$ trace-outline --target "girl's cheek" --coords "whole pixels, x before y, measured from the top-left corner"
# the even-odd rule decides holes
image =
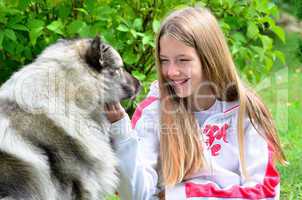
[[[161,71],[164,77],[166,77],[167,73],[167,71],[166,67],[162,66],[161,67]]]
[[[191,76],[192,74],[192,67],[187,65],[187,66],[184,67],[183,74],[188,75],[186,76]]]

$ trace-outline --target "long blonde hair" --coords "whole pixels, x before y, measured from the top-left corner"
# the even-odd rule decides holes
[[[244,119],[247,114],[255,127],[260,127],[262,131],[258,131],[268,142],[274,153],[274,158],[284,164],[286,159],[283,153],[273,120],[269,111],[256,94],[250,89],[243,85],[237,72],[223,34],[216,19],[208,9],[188,7],[184,9],[178,10],[173,12],[163,21],[156,40],[156,59],[158,72],[160,93],[160,118],[161,122],[160,147],[160,161],[164,185],[168,186],[172,186],[180,182],[186,177],[199,170],[206,165],[205,163],[196,122],[193,113],[187,109],[187,104],[186,99],[177,98],[175,94],[163,76],[159,59],[160,47],[160,40],[162,36],[168,35],[195,49],[201,61],[203,77],[216,86],[216,98],[228,101],[239,100],[238,135],[240,161],[244,175],[247,176],[246,168],[244,158]]]

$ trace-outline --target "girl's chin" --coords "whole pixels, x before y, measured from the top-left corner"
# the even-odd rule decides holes
[[[186,91],[188,90],[184,91],[178,91],[176,90],[175,92],[177,96],[177,97],[181,98],[185,98],[191,96],[190,92]]]

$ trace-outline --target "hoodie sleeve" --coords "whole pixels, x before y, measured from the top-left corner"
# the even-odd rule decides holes
[[[259,134],[250,122],[246,122],[245,133],[245,160],[247,168],[248,177],[244,178],[241,174],[240,169],[238,169],[237,178],[231,179],[231,181],[225,172],[220,178],[227,178],[229,183],[227,186],[220,186],[215,179],[215,172],[208,177],[201,175],[176,185],[175,187],[166,189],[166,200],[199,199],[223,199],[227,200],[234,199],[259,199],[272,200],[279,199],[279,175],[274,165],[272,157],[272,151],[265,139]],[[236,158],[225,157],[225,163],[230,162],[239,162],[239,153],[238,151]],[[218,167],[226,169],[222,164]],[[238,150],[238,145],[234,147]]]
[[[127,115],[119,121],[112,124],[111,129],[113,144],[119,161],[118,166],[120,182],[119,184],[118,191],[120,198],[124,200],[147,200],[158,199],[156,195],[158,192],[157,183],[158,185],[157,165],[158,159],[159,143],[157,121],[157,113],[153,111],[151,103],[152,103],[157,99],[155,98],[149,97],[138,106],[131,124],[129,118]]]

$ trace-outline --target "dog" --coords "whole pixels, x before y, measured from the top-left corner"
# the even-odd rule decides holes
[[[0,200],[95,200],[104,199],[106,195],[113,193],[118,182],[117,161],[110,142],[110,125],[104,114],[104,104],[110,103],[133,97],[138,93],[141,84],[123,68],[123,62],[121,57],[113,47],[103,41],[98,37],[67,40],[62,39],[46,48],[32,63],[25,66],[15,73],[0,87]]]

